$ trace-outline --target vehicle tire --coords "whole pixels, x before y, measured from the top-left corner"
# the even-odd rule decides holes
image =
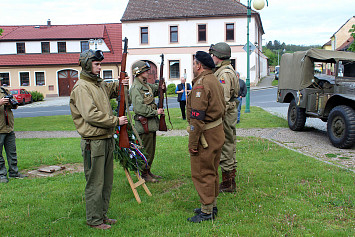
[[[327,130],[328,136],[331,142],[335,147],[344,149],[346,148],[350,148],[354,145],[355,141],[355,111],[351,107],[344,105],[340,105],[332,109],[329,115],[327,125]]]
[[[306,121],[306,118],[305,109],[297,106],[295,100],[293,99],[289,105],[288,112],[288,124],[290,129],[294,131],[299,131],[303,129]]]

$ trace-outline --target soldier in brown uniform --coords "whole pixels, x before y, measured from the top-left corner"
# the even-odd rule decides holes
[[[222,171],[222,182],[220,186],[220,192],[234,192],[236,189],[235,176],[237,163],[236,158],[236,127],[238,116],[237,108],[239,103],[238,99],[239,87],[239,81],[236,73],[231,64],[230,58],[231,56],[231,49],[229,45],[223,42],[211,45],[209,52],[212,56],[214,62],[216,66],[215,71],[215,75],[222,86],[224,91],[224,97],[226,104],[226,113],[224,119],[225,144],[223,146],[220,162],[220,166]]]
[[[193,85],[192,90],[189,94],[187,102],[187,118],[189,125],[189,141],[188,148],[190,153],[191,163],[191,174],[194,185],[200,197],[201,207],[194,210],[197,215],[188,219],[188,221],[197,223],[202,221],[214,219],[217,215],[217,197],[219,193],[219,185],[218,168],[221,152],[225,137],[222,120],[225,110],[225,104],[223,94],[223,88],[217,80],[213,73],[212,69],[215,65],[211,57],[208,53],[202,51],[198,51],[195,56],[193,67],[194,78],[192,82]]]

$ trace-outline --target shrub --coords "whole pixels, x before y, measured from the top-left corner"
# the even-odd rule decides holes
[[[118,105],[116,99],[111,99],[110,102],[112,110],[115,111],[117,109]]]
[[[167,94],[170,95],[175,94],[176,85],[173,83],[171,85],[170,83],[167,87]]]
[[[44,96],[41,92],[35,91],[30,91],[31,96],[32,94],[32,99],[34,102],[39,101],[43,101],[44,97]]]

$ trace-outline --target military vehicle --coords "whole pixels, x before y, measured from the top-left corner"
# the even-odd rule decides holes
[[[299,131],[304,128],[307,117],[318,118],[327,123],[327,133],[331,142],[335,147],[342,148],[350,148],[354,146],[355,140],[355,53],[349,52],[332,51],[319,49],[311,49],[306,51],[284,54],[281,59],[278,87],[277,102],[284,103],[289,103],[288,114],[287,116],[289,128],[295,131]],[[323,64],[322,72],[325,74],[315,74],[314,65],[315,61]]]

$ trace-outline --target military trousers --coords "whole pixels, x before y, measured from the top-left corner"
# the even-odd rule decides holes
[[[5,165],[5,161],[3,155],[3,148],[5,148],[6,155],[8,166],[9,176],[14,176],[18,174],[17,159],[16,144],[15,140],[16,140],[15,134],[12,130],[10,133],[0,133],[0,176],[6,176],[7,174],[7,170]]]
[[[223,130],[223,126],[221,123],[219,126],[212,128],[208,130],[204,131],[204,135],[209,146],[207,148],[203,148],[199,143],[197,156],[190,154],[191,168],[191,172],[192,180],[197,191],[199,195],[203,211],[206,206],[214,207],[210,204],[214,204],[219,193],[219,180],[218,169],[221,153],[221,149],[223,145],[225,139],[225,135]],[[207,213],[213,210],[211,208]]]
[[[103,223],[103,220],[108,219],[107,215],[113,182],[113,162],[114,138],[107,138],[109,139],[94,140],[90,140],[90,149],[87,145],[87,141],[83,139],[81,141],[81,148],[84,161],[84,170],[86,181],[85,193],[86,205],[86,217],[88,225],[99,225]]]
[[[139,134],[142,140],[143,145],[147,154],[147,158],[148,164],[147,168],[146,166],[142,169],[151,169],[152,164],[155,156],[156,144],[156,132],[149,132],[148,134],[142,133],[144,134]]]
[[[220,165],[222,172],[228,172],[233,170],[236,169],[237,165],[236,156],[236,127],[238,114],[237,110],[237,106],[234,107],[234,108],[227,111],[225,115],[225,117],[223,121],[225,136],[225,142],[222,148],[222,152],[221,156]]]

